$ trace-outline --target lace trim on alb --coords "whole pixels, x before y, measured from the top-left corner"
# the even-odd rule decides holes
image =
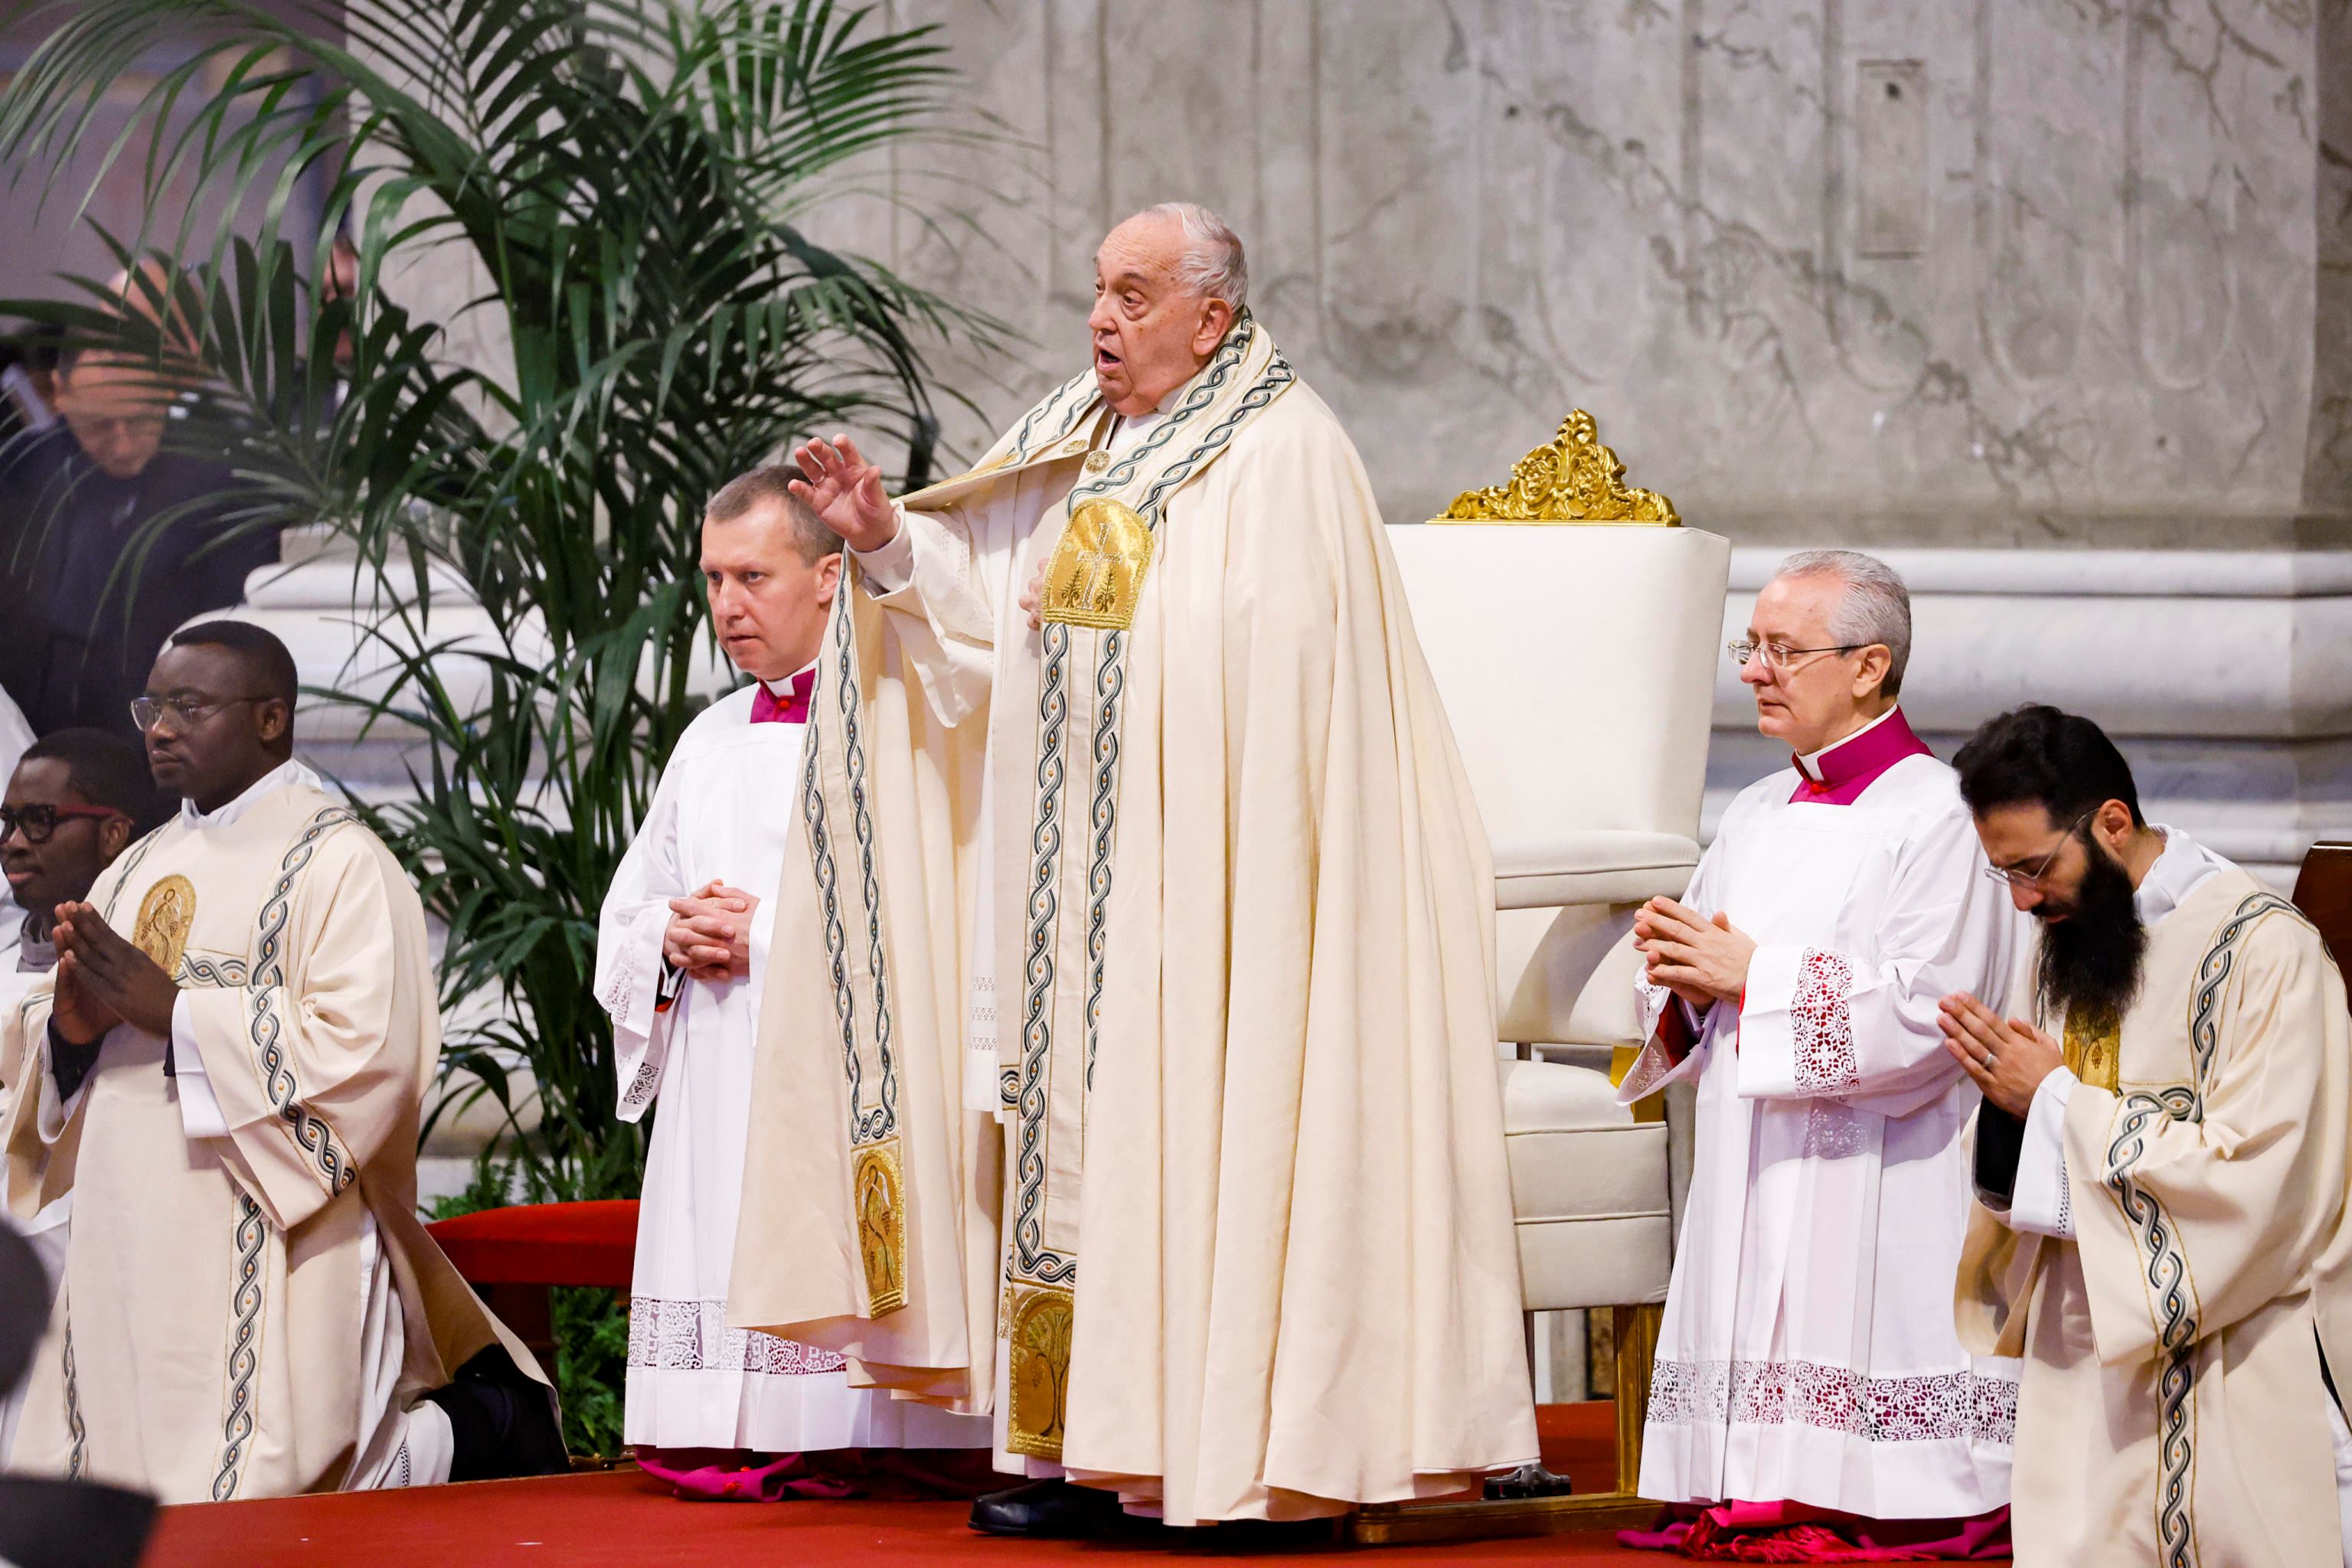
[[[627,1365],[667,1372],[718,1370],[786,1376],[841,1372],[847,1363],[840,1354],[757,1331],[728,1327],[724,1300],[682,1300],[636,1296],[631,1301]]]
[[[2013,1444],[2019,1384],[2013,1380],[1964,1372],[1877,1378],[1846,1369],[1809,1362],[1658,1362],[1655,1367],[1647,1419],[1658,1425],[1801,1425],[1837,1431],[1874,1443],[1962,1439],[2005,1446]]]
[[[1853,973],[1848,961],[1835,952],[1809,948],[1801,954],[1797,985],[1790,1007],[1794,1046],[1794,1081],[1801,1093],[1828,1095],[1847,1091],[1860,1085],[1860,1074],[1853,1037],[1849,1000],[1853,988]]]

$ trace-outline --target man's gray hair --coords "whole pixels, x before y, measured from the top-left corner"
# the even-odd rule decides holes
[[[1237,317],[1246,309],[1248,279],[1245,252],[1240,237],[1224,220],[1203,205],[1189,202],[1164,202],[1146,208],[1136,216],[1173,219],[1181,225],[1185,239],[1185,249],[1174,270],[1179,283],[1198,298],[1224,300]]]
[[[1788,557],[1776,568],[1775,579],[1835,577],[1845,590],[1830,618],[1830,635],[1837,645],[1853,647],[1885,645],[1890,652],[1890,664],[1881,689],[1889,699],[1899,696],[1911,649],[1912,626],[1909,595],[1902,577],[1890,566],[1871,555],[1847,550],[1807,550]]]

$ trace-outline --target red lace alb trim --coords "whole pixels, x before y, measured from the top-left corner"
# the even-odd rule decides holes
[[[1829,1364],[1803,1362],[1658,1361],[1654,1369],[1648,1421],[1662,1425],[1802,1425],[1839,1431],[1874,1443],[1958,1439],[2009,1445],[2013,1442],[2018,1394],[2017,1382],[1968,1372],[1879,1378]]]

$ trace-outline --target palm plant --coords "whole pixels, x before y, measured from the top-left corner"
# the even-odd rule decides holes
[[[372,813],[448,929],[443,1004],[496,1002],[448,1037],[442,1100],[490,1094],[509,1114],[503,1149],[532,1193],[568,1199],[634,1194],[643,1161],[637,1131],[616,1121],[612,1034],[590,986],[597,906],[674,742],[698,708],[692,672],[711,659],[696,575],[700,501],[796,434],[845,421],[906,433],[906,479],[919,484],[930,461],[934,400],[919,343],[994,330],[866,259],[815,244],[794,220],[893,142],[941,134],[946,68],[935,40],[825,0],[307,0],[267,10],[246,0],[86,0],[68,9],[0,100],[0,159],[73,202],[58,173],[92,136],[93,110],[161,37],[186,39],[186,52],[144,90],[141,138],[120,138],[107,159],[143,159],[144,226],[107,239],[121,258],[166,258],[201,371],[175,376],[171,442],[230,456],[239,527],[330,526],[351,546],[373,680],[330,694],[411,741],[413,795]],[[166,363],[191,350],[81,279],[83,301],[0,301],[0,309]],[[394,301],[383,283],[415,261],[480,282],[475,297],[440,320]],[[340,231],[356,252],[356,288],[317,289]],[[507,347],[489,363],[459,363],[452,331]],[[453,596],[486,611],[453,621]]]

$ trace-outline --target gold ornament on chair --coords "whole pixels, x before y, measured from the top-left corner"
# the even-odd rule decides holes
[[[1661,493],[1623,485],[1624,467],[1612,449],[1599,441],[1594,416],[1578,408],[1562,423],[1553,442],[1530,452],[1515,466],[1507,484],[1463,492],[1435,521],[1517,524],[1557,523],[1610,523],[1673,526],[1681,521],[1670,500]]]

